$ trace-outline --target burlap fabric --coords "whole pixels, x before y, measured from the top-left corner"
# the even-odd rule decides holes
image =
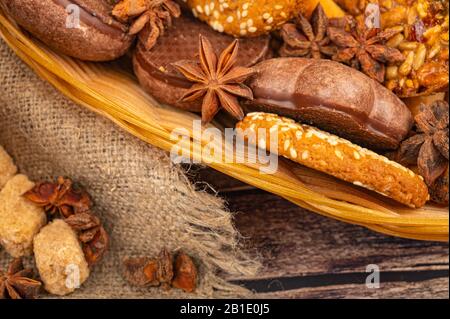
[[[117,128],[109,121],[71,102],[34,74],[0,39],[0,142],[14,159],[20,170],[35,181],[62,175],[69,176],[85,185],[95,200],[95,211],[103,220],[112,240],[110,249],[102,263],[95,268],[89,279],[80,290],[69,296],[79,298],[145,298],[186,297],[237,297],[249,293],[244,289],[226,282],[222,277],[227,274],[248,275],[256,272],[257,264],[250,260],[239,250],[238,235],[232,224],[232,215],[224,209],[222,200],[204,192],[195,190],[180,167],[173,165],[165,152],[144,143]],[[185,294],[176,289],[166,291],[156,288],[141,289],[130,287],[121,277],[121,261],[125,256],[146,255],[156,255],[163,246],[173,250],[182,249],[191,254],[200,264],[200,285],[195,294]],[[0,268],[11,260],[4,251],[0,251]]]

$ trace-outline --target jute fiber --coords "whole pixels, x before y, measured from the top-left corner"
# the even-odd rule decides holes
[[[227,274],[248,275],[255,273],[258,265],[239,250],[239,235],[232,224],[232,215],[224,209],[222,200],[192,186],[181,168],[171,163],[168,154],[139,140],[124,132],[107,120],[71,102],[38,77],[0,40],[0,143],[14,159],[21,172],[26,174],[34,181],[53,178],[59,175],[69,176],[86,187],[95,200],[95,212],[101,217],[111,237],[111,247],[101,264],[95,267],[88,281],[70,297],[81,298],[139,298],[194,297],[235,297],[248,295],[248,291],[223,279]],[[164,246],[173,251],[181,248],[194,257],[199,267],[199,287],[195,294],[185,294],[176,289],[167,291],[157,288],[131,288],[121,276],[123,258],[127,256],[156,255]],[[4,268],[11,258],[0,249],[0,267]]]

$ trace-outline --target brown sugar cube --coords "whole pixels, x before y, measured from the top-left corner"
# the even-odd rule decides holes
[[[18,257],[31,254],[32,248],[33,238],[46,223],[46,216],[42,208],[25,199],[22,195],[33,187],[34,183],[32,182],[24,175],[19,174],[10,179],[0,192],[0,244],[5,248],[8,253],[14,257]]]
[[[17,171],[17,167],[14,164],[12,159],[4,149],[1,145],[0,147],[0,190],[4,187],[8,180],[9,180],[15,175]]]
[[[90,273],[89,268],[79,241],[76,234],[70,226],[64,220],[56,220],[41,229],[39,234],[35,236],[34,243],[34,250],[36,265],[45,288],[49,293],[62,296],[71,293],[81,286],[87,279]]]

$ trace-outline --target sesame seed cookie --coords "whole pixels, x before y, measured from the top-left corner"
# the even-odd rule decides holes
[[[301,0],[279,0],[275,1],[271,0],[181,0],[188,5],[194,15],[203,21],[207,22],[211,27],[217,31],[226,33],[238,37],[251,37],[266,34],[278,28],[292,18],[299,12]]]
[[[422,207],[430,197],[422,177],[405,167],[384,157],[341,138],[310,126],[297,123],[291,119],[268,113],[249,113],[236,127],[241,130],[254,133],[256,139],[255,143],[258,147],[270,150],[270,133],[277,133],[278,139],[278,145],[277,154],[308,167],[325,173],[354,184],[379,193],[408,206],[415,208]]]

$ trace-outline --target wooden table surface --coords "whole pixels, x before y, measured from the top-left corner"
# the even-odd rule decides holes
[[[206,182],[216,190],[220,196],[226,199],[229,210],[236,213],[235,223],[243,238],[244,249],[252,256],[259,259],[263,266],[256,277],[228,278],[259,293],[262,297],[279,298],[449,298],[449,243],[424,242],[391,237],[376,233],[359,226],[350,225],[321,216],[303,209],[277,196],[251,187],[206,167],[196,171],[193,178],[198,182]],[[367,265],[377,265],[380,270],[380,288],[366,288]]]

